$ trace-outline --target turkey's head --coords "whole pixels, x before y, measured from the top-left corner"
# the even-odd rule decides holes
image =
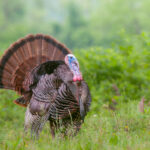
[[[79,81],[81,81],[83,79],[82,76],[81,72],[80,71],[79,64],[75,56],[71,54],[69,54],[65,56],[65,62],[68,66],[73,74],[73,80],[74,82]]]

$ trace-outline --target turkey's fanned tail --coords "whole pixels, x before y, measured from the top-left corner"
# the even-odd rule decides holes
[[[62,44],[50,36],[41,34],[36,34],[38,35],[29,35],[19,40],[10,46],[5,53],[1,58],[0,63],[0,88],[15,90],[16,91],[20,94],[24,94],[25,91],[26,93],[26,88],[28,88],[29,84],[28,82],[24,82],[34,67],[47,61],[60,60],[64,60],[65,55],[69,53],[71,53],[71,51]]]

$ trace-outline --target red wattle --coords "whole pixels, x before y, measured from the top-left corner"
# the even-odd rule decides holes
[[[73,81],[76,82],[77,81],[77,77],[75,77],[77,76],[73,77]]]
[[[73,79],[74,82],[83,80],[82,75],[76,75],[78,76],[74,76]]]

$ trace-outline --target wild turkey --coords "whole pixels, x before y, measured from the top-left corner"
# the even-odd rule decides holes
[[[13,102],[27,108],[25,116],[25,131],[31,127],[31,131],[34,135],[38,136],[44,125],[47,120],[49,120],[52,135],[54,138],[55,130],[59,128],[58,121],[67,128],[70,123],[72,122],[77,132],[79,130],[80,126],[83,121],[85,116],[89,109],[91,101],[91,97],[90,92],[88,86],[82,78],[82,75],[79,69],[79,65],[77,60],[74,55],[72,55],[70,50],[60,43],[53,38],[49,36],[41,34],[35,35],[29,35],[22,39],[21,39],[10,46],[1,59],[0,64],[0,88],[9,89],[16,91],[22,96]]]

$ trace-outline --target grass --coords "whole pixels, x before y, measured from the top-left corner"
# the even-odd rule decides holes
[[[93,106],[92,105],[91,110],[86,118],[81,130],[77,136],[72,138],[61,138],[58,132],[55,139],[53,141],[49,132],[49,124],[47,124],[42,132],[38,141],[32,141],[29,136],[24,136],[23,130],[24,116],[25,109],[20,107],[13,104],[11,100],[17,97],[13,92],[9,91],[5,91],[1,90],[0,93],[1,94],[0,101],[1,105],[0,106],[0,126],[1,124],[0,131],[0,150],[44,150],[48,149],[53,150],[59,149],[60,150],[96,150],[100,149],[105,150],[119,150],[123,149],[136,150],[144,150],[149,149],[150,145],[150,122],[149,115],[150,117],[150,112],[148,104],[145,105],[145,113],[140,113],[138,110],[138,101],[134,101],[124,102],[120,101],[116,107],[116,112],[105,108],[103,104],[99,106],[99,110],[96,112],[92,110]]]

